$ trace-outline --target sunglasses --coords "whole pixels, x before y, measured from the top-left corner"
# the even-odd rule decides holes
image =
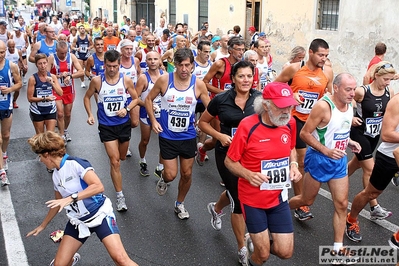
[[[382,69],[393,68],[393,65],[389,63],[390,64],[385,64],[377,68],[375,72],[377,73],[378,72]]]

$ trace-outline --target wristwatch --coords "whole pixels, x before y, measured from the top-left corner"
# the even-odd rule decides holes
[[[73,193],[71,196],[71,197],[73,201],[73,203],[76,203],[78,200],[78,194],[77,193]]]
[[[126,112],[130,112],[131,109],[127,106],[125,109],[128,111]]]

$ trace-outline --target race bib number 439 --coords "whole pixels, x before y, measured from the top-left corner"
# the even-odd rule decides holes
[[[291,188],[291,182],[289,176],[289,159],[287,156],[286,158],[271,160],[261,160],[261,173],[270,177],[269,181],[261,184],[260,189],[263,190],[277,190],[287,188]]]

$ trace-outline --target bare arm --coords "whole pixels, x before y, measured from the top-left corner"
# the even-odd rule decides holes
[[[84,76],[84,71],[77,58],[74,54],[71,54],[71,58],[72,60],[73,66],[77,71],[70,76],[74,79],[79,78],[80,78]]]
[[[91,104],[90,100],[93,95],[100,86],[101,84],[101,77],[97,76],[92,79],[86,92],[84,96],[84,105],[86,112],[88,116],[87,122],[89,125],[93,125],[95,121],[93,115],[91,108]]]
[[[29,56],[29,62],[34,63],[35,63],[35,56],[40,48],[41,44],[40,42],[36,42],[33,46],[31,50],[31,52]]]
[[[86,63],[85,72],[86,78],[87,76],[90,80],[91,78],[91,68],[95,67],[94,66],[94,60],[93,56],[90,56],[87,61]]]
[[[212,64],[212,65],[208,72],[203,79],[203,81],[205,84],[207,88],[207,90],[213,93],[217,94],[224,91],[214,86],[210,83],[211,79],[215,78],[217,74],[218,74],[220,69],[224,69],[224,66],[225,64],[223,60],[219,60]]]
[[[138,103],[139,105],[145,107],[145,105],[144,101],[140,97],[143,91],[147,86],[148,82],[147,83],[147,79],[145,75],[141,75],[138,79],[138,80],[136,84],[136,90],[139,102],[138,100]]]
[[[25,236],[28,237],[32,235],[36,236],[42,231],[43,231],[56,215],[58,212],[58,210],[54,208],[50,208],[46,216],[40,225],[30,232]],[[60,199],[62,198],[61,194],[57,191],[55,191],[55,199]]]
[[[382,123],[381,133],[381,137],[382,141],[392,143],[399,143],[399,132],[396,132],[396,128],[399,124],[399,99],[398,95],[396,95],[388,102]]]
[[[161,93],[161,95],[165,92],[168,80],[168,75],[162,75],[162,76],[158,78],[153,87],[147,96],[145,100],[145,104],[146,110],[152,125],[152,128],[155,133],[159,133],[163,131],[162,127],[161,126],[156,119],[154,114],[153,105],[153,100],[155,99],[157,95]]]

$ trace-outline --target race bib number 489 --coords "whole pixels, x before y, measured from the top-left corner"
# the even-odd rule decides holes
[[[261,160],[261,173],[270,177],[269,181],[261,184],[260,189],[263,190],[277,190],[287,188],[291,188],[291,182],[289,176],[289,159],[287,156],[286,158],[271,160]]]

